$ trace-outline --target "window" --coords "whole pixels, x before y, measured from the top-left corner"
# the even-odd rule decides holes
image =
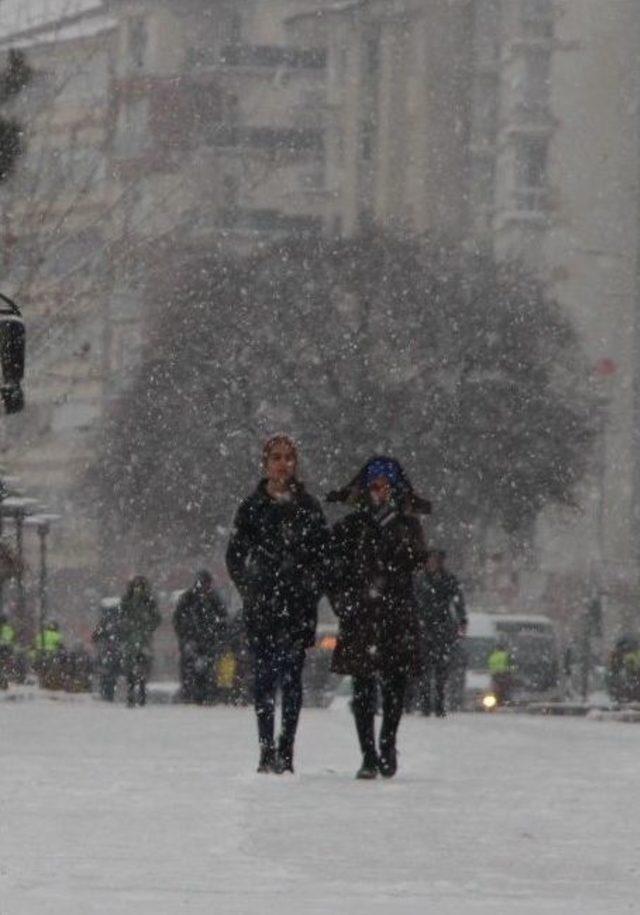
[[[365,68],[368,76],[375,78],[378,74],[380,63],[380,35],[378,34],[368,39],[366,43],[365,54]]]
[[[537,211],[543,210],[546,202],[546,184],[548,141],[546,137],[521,137],[517,148],[516,169],[516,201],[518,209]]]
[[[147,98],[128,99],[122,106],[118,115],[117,128],[115,140],[115,151],[117,155],[123,156],[136,155],[142,152],[147,145],[148,135],[148,128],[149,102]]]
[[[148,41],[147,25],[142,17],[137,17],[130,20],[129,26],[128,45],[129,57],[133,67],[140,70],[144,67]]]
[[[550,40],[553,36],[553,9],[552,0],[521,0],[521,25],[524,38]]]
[[[521,75],[519,81],[519,100],[517,105],[519,114],[529,121],[537,121],[547,119],[549,115],[550,71],[551,60],[550,55],[543,50],[531,50],[523,55]]]
[[[228,44],[233,45],[238,45],[242,42],[243,21],[242,14],[238,12],[233,12],[227,22],[226,37]]]
[[[324,190],[325,186],[325,163],[323,159],[319,159],[310,166],[301,172],[300,177],[300,185],[302,190],[311,192]]]
[[[365,161],[369,161],[373,158],[376,138],[376,125],[372,118],[361,121],[360,134],[361,157]]]

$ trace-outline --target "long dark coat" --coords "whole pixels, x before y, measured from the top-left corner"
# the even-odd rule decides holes
[[[283,641],[303,644],[306,648],[314,644],[317,621],[317,605],[325,587],[329,535],[322,509],[317,501],[297,482],[292,486],[289,500],[273,500],[267,492],[267,481],[263,480],[253,494],[242,503],[238,510],[226,555],[228,571],[243,600],[243,612],[247,637],[254,648]]]
[[[188,651],[199,656],[214,657],[219,649],[226,633],[227,613],[222,600],[215,590],[201,591],[194,587],[181,594],[173,618],[174,627],[181,651]]]
[[[424,559],[425,548],[420,523],[415,516],[398,511],[379,522],[369,508],[355,512],[336,524],[332,539],[332,575],[331,596],[334,609],[339,619],[339,636],[332,662],[334,672],[356,676],[411,674],[418,671],[420,663],[419,628],[413,589],[412,574],[418,563]]]

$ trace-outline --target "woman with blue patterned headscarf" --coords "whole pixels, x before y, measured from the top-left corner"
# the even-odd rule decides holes
[[[353,710],[363,759],[356,778],[373,779],[379,774],[391,778],[397,770],[396,737],[402,713],[408,679],[419,669],[419,626],[413,590],[413,571],[425,557],[426,547],[418,515],[430,512],[430,504],[416,495],[399,462],[392,458],[378,455],[371,458],[347,486],[329,495],[327,500],[345,502],[355,509],[335,525],[332,534],[332,574],[331,599],[340,623],[340,632],[332,663],[334,672],[353,676]],[[382,695],[383,717],[377,749],[375,738],[375,716],[379,688]]]

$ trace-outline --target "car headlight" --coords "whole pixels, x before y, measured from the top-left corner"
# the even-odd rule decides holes
[[[494,709],[497,705],[497,698],[494,694],[490,693],[484,695],[482,699],[482,705],[486,710],[490,710]]]

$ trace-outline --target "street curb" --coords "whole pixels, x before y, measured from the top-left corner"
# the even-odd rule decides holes
[[[598,721],[613,721],[625,723],[640,723],[640,709],[634,708],[612,710],[596,709],[590,710],[588,716],[589,720]]]
[[[90,703],[103,701],[97,692],[74,693],[63,691],[41,689],[34,685],[27,686],[10,686],[8,690],[0,692],[0,702],[19,703],[43,700],[66,703]],[[158,684],[149,686],[147,692],[147,704],[178,704],[178,688],[169,688]],[[117,697],[115,704],[120,705],[124,704],[124,693],[122,697]]]

